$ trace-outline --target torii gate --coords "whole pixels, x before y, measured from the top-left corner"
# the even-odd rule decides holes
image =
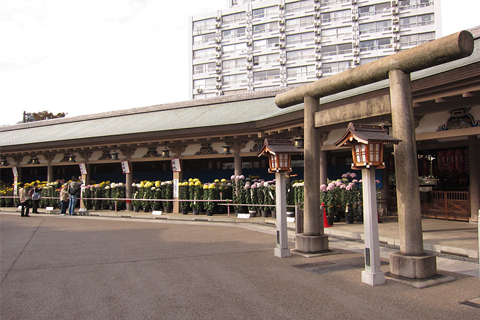
[[[278,107],[285,108],[304,102],[304,186],[305,190],[304,211],[304,233],[295,235],[296,249],[301,252],[312,253],[328,250],[328,238],[324,233],[323,221],[320,209],[320,160],[322,143],[320,129],[316,126],[315,115],[320,109],[320,98],[337,93],[386,79],[390,79],[390,112],[392,116],[393,136],[402,140],[394,149],[396,171],[406,173],[397,176],[397,201],[400,237],[400,252],[392,253],[390,259],[390,270],[392,274],[410,278],[427,278],[436,275],[436,257],[424,254],[423,245],[419,190],[417,172],[417,158],[412,93],[411,92],[410,73],[472,55],[474,47],[473,35],[467,31],[462,31],[418,46],[343,72],[285,92],[276,96],[275,102]]]

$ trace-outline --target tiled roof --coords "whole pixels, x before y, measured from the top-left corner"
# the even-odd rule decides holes
[[[249,95],[253,98],[247,100],[219,99],[205,99],[200,103],[192,100],[190,106],[188,103],[165,105],[133,109],[122,112],[115,112],[79,117],[49,120],[0,128],[1,146],[10,146],[22,144],[30,144],[40,142],[57,141],[112,136],[186,129],[203,127],[228,125],[253,122],[291,113],[304,108],[302,104],[292,109],[284,110],[277,108],[274,102],[274,96],[270,96],[255,98],[259,95]]]

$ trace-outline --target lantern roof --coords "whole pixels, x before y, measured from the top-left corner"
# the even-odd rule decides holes
[[[397,144],[402,141],[387,134],[384,130],[382,126],[369,125],[365,124],[357,124],[350,122],[348,126],[347,130],[341,139],[334,143],[335,146],[340,147],[345,146],[349,146],[355,143],[369,144],[373,143],[390,144]]]
[[[278,153],[297,154],[302,154],[303,152],[296,147],[291,140],[287,139],[277,139],[271,140],[265,139],[263,148],[261,150],[258,155],[259,157],[264,155],[265,154],[272,154],[274,155]]]

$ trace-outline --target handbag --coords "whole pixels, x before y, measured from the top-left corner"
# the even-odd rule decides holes
[[[33,201],[40,200],[41,196],[39,192],[33,192],[32,197],[32,199]]]

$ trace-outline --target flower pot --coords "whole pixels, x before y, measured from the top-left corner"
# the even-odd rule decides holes
[[[135,212],[139,212],[140,208],[138,206],[134,206],[136,207],[133,207],[134,211]]]
[[[101,209],[101,204],[95,204],[94,209],[97,211]]]
[[[113,204],[111,205],[110,206],[110,210],[113,211],[115,210],[115,205]]]
[[[352,215],[346,215],[345,218],[346,223],[349,224],[353,224],[354,222],[354,216]]]
[[[276,219],[276,209],[272,209],[274,210],[271,210],[271,214],[272,218]]]
[[[144,206],[143,211],[145,212],[149,212],[150,210],[150,206]]]
[[[182,208],[181,210],[183,215],[187,215],[188,213],[188,208]]]
[[[287,217],[295,217],[295,212],[289,211],[287,211],[286,214]]]
[[[250,217],[256,217],[256,212],[257,214],[256,210],[249,210]]]
[[[243,212],[242,208],[235,208],[235,212],[236,214],[243,213]]]
[[[335,214],[334,219],[335,222],[340,222],[341,220],[341,215],[342,214],[339,213]]]
[[[265,218],[269,216],[270,212],[269,210],[263,210],[261,211],[262,217],[263,217]]]
[[[330,226],[333,226],[335,218],[332,216],[327,216],[327,221]]]
[[[207,216],[213,216],[213,211],[209,209],[207,209],[206,212]]]
[[[171,213],[171,207],[164,207],[163,210],[164,208],[164,213]]]
[[[156,205],[153,206],[153,210],[156,211],[160,210],[160,206],[156,204]]]
[[[192,208],[193,215],[198,215],[199,213],[198,208]]]

